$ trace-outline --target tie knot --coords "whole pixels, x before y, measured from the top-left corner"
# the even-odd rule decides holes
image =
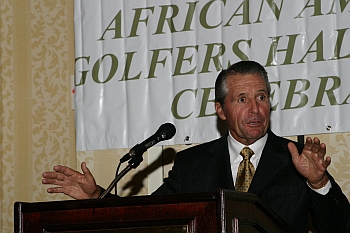
[[[250,159],[254,154],[254,153],[249,147],[245,147],[241,150],[240,154],[244,157],[242,158],[245,159],[250,160]]]

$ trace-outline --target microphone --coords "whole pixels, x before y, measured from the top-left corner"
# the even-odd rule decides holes
[[[115,178],[105,191],[99,196],[99,200],[100,199],[104,198],[113,188],[120,179],[129,171],[133,168],[135,168],[143,161],[142,155],[146,150],[154,145],[159,142],[165,140],[171,139],[176,133],[176,129],[174,125],[170,123],[165,123],[159,127],[155,134],[154,134],[147,139],[131,148],[129,152],[122,157],[118,166],[117,173]],[[118,174],[119,167],[122,163],[128,161],[129,159],[129,165],[125,168]]]
[[[161,141],[167,140],[172,138],[175,134],[176,130],[175,126],[171,123],[163,123],[159,128],[154,134],[139,144],[137,144],[132,148],[130,149],[129,153],[125,154],[120,160],[121,163],[125,162],[134,157],[137,155],[142,155],[149,148]]]

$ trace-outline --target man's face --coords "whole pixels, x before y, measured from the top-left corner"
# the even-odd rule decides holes
[[[228,89],[228,93],[224,101],[224,106],[217,102],[215,104],[215,108],[218,115],[222,120],[226,120],[231,134],[236,140],[245,145],[250,145],[265,135],[269,126],[270,114],[270,102],[268,96],[268,92],[264,80],[260,75],[253,74],[242,75],[239,74],[233,75],[227,77],[226,81]]]

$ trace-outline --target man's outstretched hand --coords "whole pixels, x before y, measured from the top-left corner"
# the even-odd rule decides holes
[[[101,190],[96,184],[95,180],[89,169],[87,167],[85,161],[81,165],[82,173],[74,170],[66,166],[57,165],[53,167],[54,172],[45,172],[41,175],[43,176],[42,183],[45,184],[55,185],[55,187],[51,187],[47,189],[47,193],[63,193],[75,199],[86,199],[97,198],[100,194]]]
[[[292,156],[292,160],[298,172],[302,175],[307,179],[309,184],[312,188],[317,189],[323,187],[329,181],[326,175],[326,171],[331,162],[331,157],[325,157],[326,153],[326,145],[319,140],[316,136],[313,140],[309,137],[307,137],[302,153],[300,155],[294,143],[290,142],[288,145],[288,148]]]

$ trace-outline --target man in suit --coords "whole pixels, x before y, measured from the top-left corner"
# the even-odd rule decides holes
[[[193,147],[178,153],[175,158],[174,166],[162,185],[156,190],[154,194],[213,192],[218,188],[247,191],[256,194],[260,199],[283,219],[297,232],[307,232],[308,212],[312,217],[314,225],[319,232],[349,232],[350,212],[349,202],[337,184],[326,170],[331,161],[330,157],[325,157],[327,147],[316,138],[312,139],[308,137],[304,145],[276,136],[269,130],[270,112],[270,87],[265,69],[258,63],[251,61],[243,61],[235,64],[220,73],[215,84],[215,108],[218,115],[221,119],[227,122],[229,133],[219,139]],[[63,193],[78,199],[98,197],[102,190],[97,184],[84,162],[82,168],[83,174],[63,166],[54,166],[55,172],[47,172],[43,174],[43,183],[57,185],[60,187],[48,188],[49,193]],[[249,158],[241,158],[246,153],[242,151],[249,151]],[[246,178],[241,178],[242,173]]]

